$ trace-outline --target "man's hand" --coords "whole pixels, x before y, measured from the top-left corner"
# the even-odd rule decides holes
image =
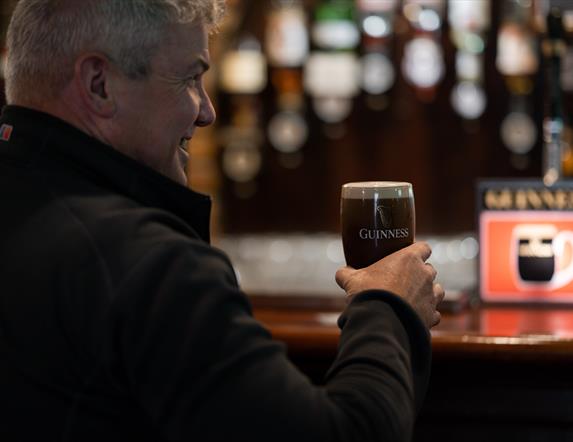
[[[349,302],[355,294],[371,289],[378,289],[385,290],[401,297],[410,304],[429,328],[438,324],[441,318],[440,314],[436,309],[437,305],[443,300],[445,293],[440,284],[434,283],[437,273],[431,264],[425,262],[431,256],[431,249],[427,243],[419,242],[400,250],[365,268],[357,270],[350,267],[343,267],[336,272],[336,280],[339,286],[346,291]]]

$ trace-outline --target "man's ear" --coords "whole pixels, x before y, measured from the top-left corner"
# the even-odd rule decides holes
[[[90,53],[83,55],[77,59],[74,70],[76,87],[78,87],[81,98],[86,106],[94,113],[101,117],[106,118],[112,117],[115,113],[116,109],[116,104],[112,86],[114,74],[109,59],[103,55],[98,53]]]

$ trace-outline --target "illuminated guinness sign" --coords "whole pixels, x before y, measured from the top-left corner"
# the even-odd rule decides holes
[[[515,189],[500,189],[502,190],[489,189],[484,192],[484,208],[488,210],[573,210],[573,191],[569,190],[557,190],[543,189],[543,190],[528,188],[513,190]]]
[[[480,295],[485,302],[496,302],[573,304],[573,181],[562,181],[551,187],[546,187],[541,180],[483,181],[479,183],[477,195],[477,207],[480,244]]]
[[[478,196],[478,212],[482,210],[504,211],[523,210],[573,210],[573,183],[569,182],[564,182],[552,187],[545,187],[540,179],[533,181],[513,181],[509,182],[491,181],[480,182]]]

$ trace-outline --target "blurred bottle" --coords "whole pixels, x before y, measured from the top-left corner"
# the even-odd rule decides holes
[[[253,35],[245,34],[238,39],[236,47],[224,54],[221,63],[219,83],[221,91],[226,94],[229,102],[229,117],[221,129],[222,163],[222,169],[226,177],[232,181],[235,194],[240,198],[250,198],[257,192],[256,178],[264,165],[261,150],[264,140],[262,129],[262,109],[261,94],[267,86],[267,60],[262,50],[260,42]]]
[[[322,0],[317,6],[314,13],[315,19],[311,28],[311,38],[313,45],[313,50],[305,65],[304,78],[304,88],[312,98],[313,109],[318,117],[327,124],[340,124],[352,113],[353,99],[360,92],[359,77],[359,65],[357,53],[357,49],[360,43],[360,33],[355,20],[354,2],[349,0]]]
[[[266,20],[265,41],[265,48],[269,64],[271,82],[274,88],[276,111],[269,121],[267,132],[269,141],[273,148],[279,152],[278,162],[286,168],[295,168],[301,165],[303,157],[301,151],[307,140],[309,131],[305,116],[305,104],[302,74],[302,68],[309,55],[309,37],[306,13],[301,0],[274,0]]]
[[[502,6],[502,19],[498,30],[497,45],[496,67],[504,78],[509,95],[508,111],[501,124],[500,135],[505,147],[511,152],[510,161],[514,169],[525,170],[531,164],[531,153],[538,140],[538,131],[533,112],[533,97],[535,85],[535,78],[539,70],[539,59],[537,38],[534,28],[532,2],[523,2],[519,0],[505,0]]]
[[[561,85],[561,68],[562,58],[566,49],[561,9],[551,8],[547,17],[547,36],[543,43],[543,53],[547,63],[546,82],[546,106],[543,124],[543,144],[544,150],[543,173],[543,182],[550,187],[563,177],[563,166],[562,162],[563,156],[564,130],[563,92]]]

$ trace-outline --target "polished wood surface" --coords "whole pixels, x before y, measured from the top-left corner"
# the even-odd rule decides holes
[[[461,312],[453,314],[444,313],[440,324],[432,330],[432,344],[435,357],[445,356],[465,358],[477,355],[481,358],[488,358],[534,360],[541,358],[550,358],[573,362],[573,309],[568,308],[480,306],[467,309]],[[310,352],[335,353],[340,331],[335,323],[345,304],[342,299],[291,297],[260,297],[252,297],[255,316],[268,327],[275,339],[284,341],[292,352],[301,353]]]

